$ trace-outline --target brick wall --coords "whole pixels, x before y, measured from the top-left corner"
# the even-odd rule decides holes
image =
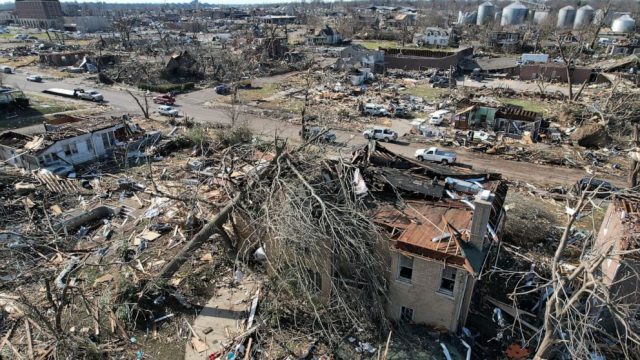
[[[456,52],[430,51],[424,54],[428,56],[418,56],[419,53],[414,54],[416,49],[410,54],[399,53],[394,49],[390,49],[385,52],[385,63],[387,68],[409,70],[419,70],[427,68],[449,69],[451,66],[456,67],[462,59],[473,54],[473,48],[466,48]]]
[[[441,273],[444,267],[444,263],[414,257],[411,284],[398,280],[398,272],[399,252],[391,251],[391,269],[387,309],[388,316],[392,319],[399,320],[402,306],[414,309],[414,322],[446,328],[451,331],[456,331],[459,325],[458,316],[464,321],[468,307],[463,308],[459,315],[457,311],[462,301],[468,305],[471,289],[469,289],[469,296],[465,298],[465,292],[468,273],[462,268],[457,269],[455,285],[453,292],[454,296],[449,296],[438,292],[441,280]],[[471,281],[467,286],[473,286]]]
[[[522,65],[519,72],[520,80],[534,80],[538,74],[542,74],[548,80],[553,80],[567,83],[567,75],[565,66],[562,64],[531,64],[529,65]],[[577,67],[572,70],[572,84],[581,84],[586,81],[590,80],[593,72],[592,68]],[[595,79],[596,82],[601,82],[600,76]]]

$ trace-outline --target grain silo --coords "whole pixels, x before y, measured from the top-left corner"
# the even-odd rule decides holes
[[[479,6],[478,8],[477,21],[477,25],[483,25],[492,22],[494,19],[495,7],[491,2],[487,1]]]
[[[522,24],[525,20],[528,12],[528,8],[520,2],[517,1],[505,7],[502,12],[501,22],[501,26],[516,25]]]
[[[533,16],[533,21],[534,23],[539,25],[545,22],[547,19],[549,15],[549,11],[545,10],[536,10]]]
[[[574,29],[579,29],[591,23],[594,17],[594,10],[590,5],[586,5],[579,8],[576,12],[575,18],[573,26]]]
[[[567,28],[572,27],[575,20],[576,15],[576,11],[574,7],[570,6],[565,6],[559,10],[558,15],[557,24],[557,28]]]
[[[632,32],[635,28],[635,20],[626,14],[615,19],[612,24],[611,29],[613,32],[622,33],[627,33]]]

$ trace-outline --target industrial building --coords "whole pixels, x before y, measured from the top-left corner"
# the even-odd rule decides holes
[[[50,28],[48,27],[60,28],[64,22],[63,18],[63,14],[59,0],[15,0],[16,9],[15,11],[19,25],[42,28]]]

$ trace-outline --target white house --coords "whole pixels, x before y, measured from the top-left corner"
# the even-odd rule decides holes
[[[340,33],[336,30],[327,25],[316,34],[309,38],[311,45],[338,45],[342,43],[342,37]]]
[[[118,146],[125,146],[134,131],[141,131],[136,126],[120,118],[89,118],[67,117],[63,123],[45,124],[45,132],[39,135],[31,136],[24,135],[14,132],[6,132],[0,135],[0,159],[12,165],[30,170],[60,166],[72,166],[95,160],[108,155]]]
[[[444,29],[436,27],[430,27],[426,28],[423,34],[416,34],[414,37],[414,43],[420,46],[430,46],[445,47],[449,46],[451,39],[451,29]]]

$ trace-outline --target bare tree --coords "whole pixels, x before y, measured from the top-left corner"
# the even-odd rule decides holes
[[[140,101],[138,97],[133,94],[130,90],[127,90],[127,93],[134,99],[141,110],[143,114],[143,115],[147,120],[150,116],[148,100],[148,96],[146,90],[143,94],[144,105],[141,101]]]
[[[559,55],[562,60],[565,69],[569,94],[568,98],[570,102],[575,101],[572,84],[573,84],[573,76],[576,63],[584,49],[584,43],[580,38],[580,33],[575,39],[571,33],[566,34],[558,33],[556,35],[556,44]]]
[[[120,38],[121,44],[124,49],[131,49],[131,35],[136,20],[129,18],[121,17],[113,20],[113,28],[118,34]]]
[[[601,354],[608,344],[616,344],[616,348],[606,349],[626,358],[640,345],[640,336],[637,331],[634,315],[638,309],[638,304],[629,304],[624,298],[637,296],[637,290],[627,289],[630,293],[619,295],[612,290],[619,281],[628,281],[627,277],[610,284],[601,271],[602,264],[609,260],[619,259],[623,256],[637,256],[640,250],[620,250],[614,246],[607,248],[598,247],[592,238],[583,239],[581,255],[576,263],[569,250],[577,220],[589,211],[595,192],[599,189],[594,192],[584,191],[574,205],[568,205],[566,224],[551,258],[540,257],[529,271],[515,272],[508,270],[503,271],[520,279],[511,296],[515,305],[532,296],[540,296],[536,308],[544,309],[542,313],[543,325],[538,330],[529,323],[527,327],[535,332],[528,340],[522,327],[523,322],[516,318],[513,327],[513,334],[523,338],[524,343],[537,343],[534,359],[550,359],[562,353],[573,359],[591,358],[595,354]],[[602,320],[605,316],[611,319],[615,324],[613,332],[609,322]],[[638,195],[630,194],[636,200]],[[635,281],[637,274],[631,274]]]

